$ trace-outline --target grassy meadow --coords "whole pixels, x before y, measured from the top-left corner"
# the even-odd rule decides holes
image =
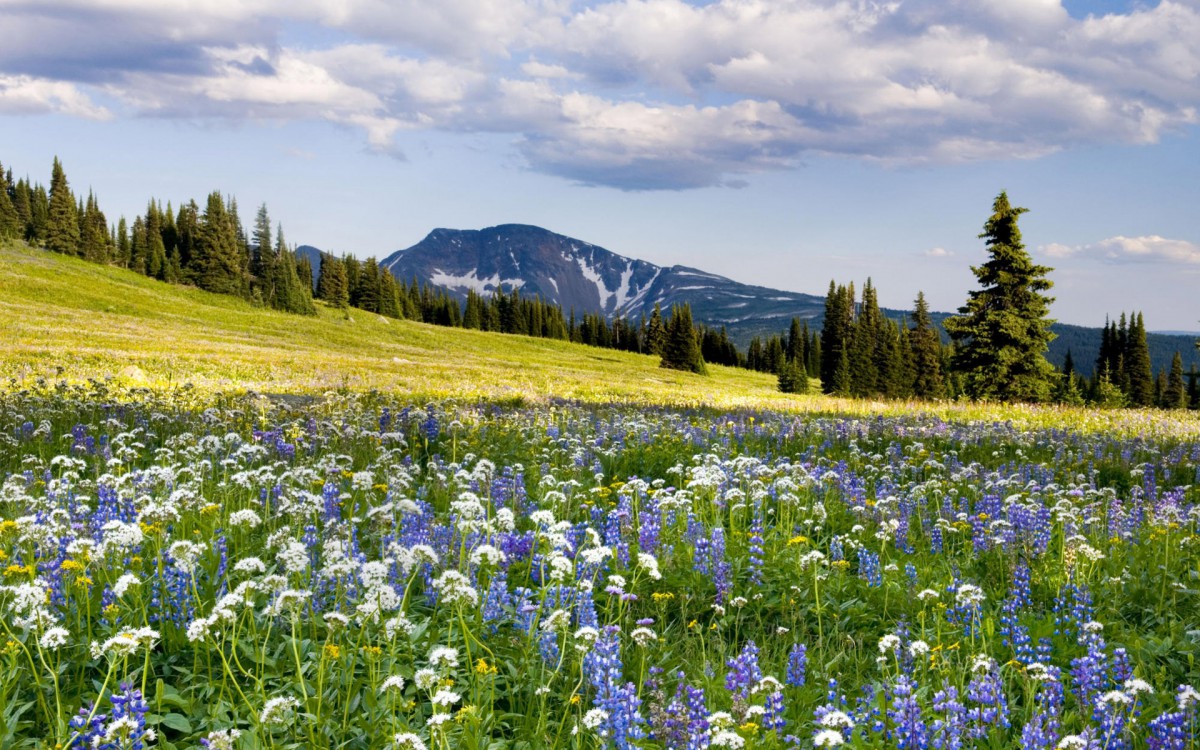
[[[11,244],[0,250],[0,748],[43,749],[632,750],[868,748],[872,750],[1196,750],[1200,742],[1200,419],[1189,413],[1018,406],[857,402],[778,394],[774,377],[714,366],[706,378],[659,369],[657,359],[553,341],[443,328],[321,308],[316,319],[292,316]]]

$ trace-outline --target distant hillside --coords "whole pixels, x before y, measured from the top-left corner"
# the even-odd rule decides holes
[[[186,383],[217,390],[297,393],[346,389],[377,389],[402,393],[415,400],[444,397],[544,400],[550,398],[653,403],[691,403],[768,408],[801,402],[777,392],[775,376],[713,365],[707,378],[659,368],[659,358],[553,340],[452,328],[385,318],[353,308],[347,312],[318,305],[318,316],[301,316],[268,310],[237,298],[155,280],[138,273],[0,240],[0,358],[0,383],[23,383],[41,378],[78,380],[114,378],[127,385],[177,388]]]
[[[823,320],[824,296],[743,284],[721,276],[685,266],[662,267],[643,260],[628,258],[599,246],[534,226],[509,224],[479,230],[435,229],[414,246],[395,252],[380,262],[399,279],[437,285],[464,300],[469,289],[484,294],[518,287],[523,295],[536,296],[579,314],[589,312],[635,319],[649,314],[657,302],[665,311],[674,303],[690,303],[696,322],[713,327],[726,327],[732,340],[743,350],[753,336],[771,336],[785,331],[794,316],[819,329]],[[1080,372],[1090,374],[1099,350],[1102,329],[1056,323],[1053,329],[1059,337],[1050,345],[1049,360],[1060,367],[1069,349]],[[1183,353],[1185,369],[1200,363],[1193,336],[1150,333],[1148,343],[1154,369],[1169,368],[1175,350]],[[319,249],[302,245],[297,252],[310,258],[315,274],[319,266]],[[909,311],[884,309],[886,315],[898,319]],[[934,313],[934,320],[939,322],[952,313]]]

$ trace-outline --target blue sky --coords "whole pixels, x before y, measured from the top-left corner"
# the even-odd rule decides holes
[[[61,156],[75,190],[94,189],[111,219],[140,212],[150,195],[177,202],[219,189],[237,196],[245,220],[264,201],[291,241],[367,257],[412,245],[434,227],[477,228],[505,222],[533,223],[656,263],[692,265],[750,283],[821,294],[830,281],[874,280],[884,305],[906,308],[921,289],[937,309],[954,310],[975,284],[969,267],[986,259],[977,235],[999,190],[1030,211],[1021,221],[1026,244],[1037,261],[1054,267],[1054,315],[1065,322],[1099,326],[1107,314],[1141,309],[1151,330],[1200,328],[1200,1],[1060,3],[1056,0],[810,0],[616,0],[588,3],[557,0],[0,0],[0,162],[46,183],[53,155]]]

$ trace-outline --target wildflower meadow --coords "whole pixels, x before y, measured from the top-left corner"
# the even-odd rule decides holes
[[[859,416],[520,401],[413,403],[369,392],[286,397],[200,396],[183,388],[117,398],[102,384],[33,386],[0,394],[0,662],[0,748],[288,748],[489,750],[775,748],[1195,750],[1200,726],[1200,527],[1200,443],[1193,421],[1093,425],[1067,418],[955,420],[914,410]]]

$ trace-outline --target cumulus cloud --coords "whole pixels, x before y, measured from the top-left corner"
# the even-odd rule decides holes
[[[1076,245],[1051,244],[1041,248],[1046,255],[1057,258],[1084,258],[1113,263],[1146,263],[1200,265],[1200,244],[1184,240],[1170,239],[1155,235],[1134,237],[1117,236],[1088,244]]]
[[[90,119],[108,119],[112,114],[104,107],[97,104],[74,84],[24,76],[15,76],[0,74],[0,115],[57,113]]]
[[[133,115],[324,120],[360,129],[373,149],[394,152],[397,133],[413,129],[508,133],[530,167],[580,182],[632,189],[678,189],[740,182],[754,172],[792,168],[805,156],[827,154],[900,165],[1033,158],[1087,143],[1147,143],[1200,122],[1200,6],[1180,0],[1082,20],[1070,18],[1058,0],[954,1],[720,0],[697,5],[681,0],[610,0],[587,4],[558,0],[218,0],[0,0],[0,24],[7,42],[0,49],[0,106],[7,112],[58,111],[91,118],[108,112],[92,103],[97,92]]]

